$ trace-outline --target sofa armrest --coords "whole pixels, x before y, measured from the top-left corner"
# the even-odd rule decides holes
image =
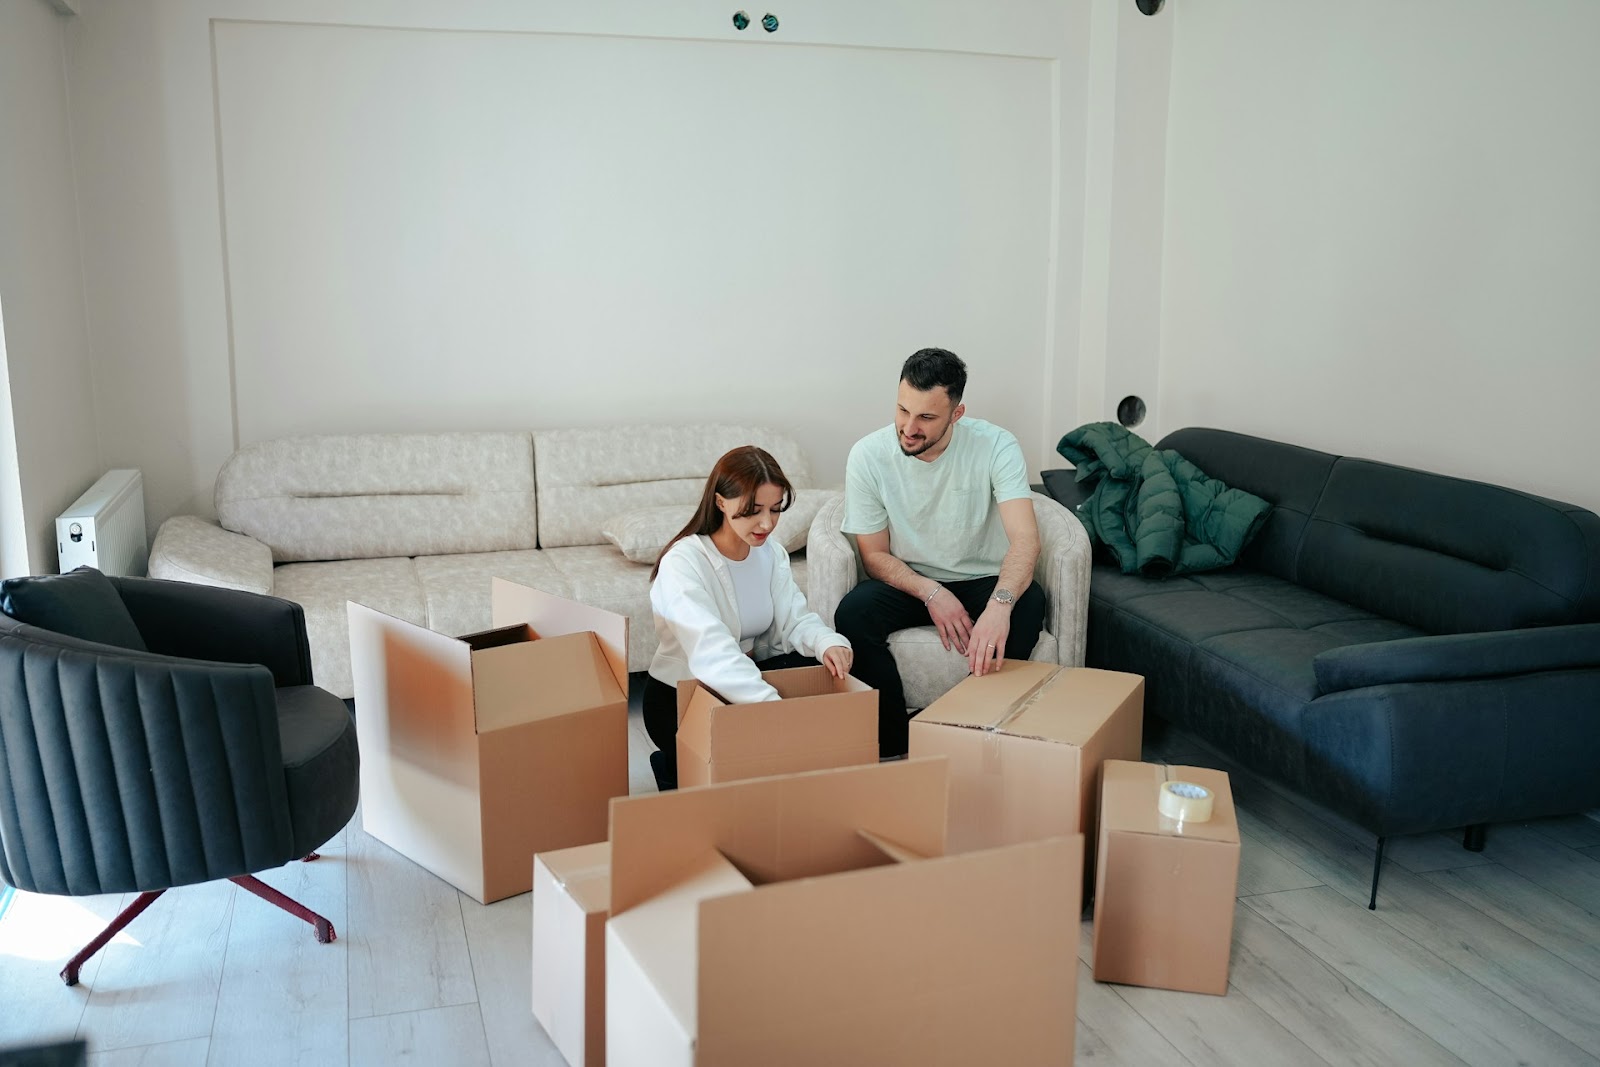
[[[149,554],[148,573],[150,577],[259,593],[271,593],[273,586],[273,565],[271,551],[265,544],[246,535],[229,532],[217,525],[194,516],[176,516],[162,523]]]
[[[1338,647],[1318,654],[1312,661],[1320,695],[1372,686],[1413,682],[1448,681],[1503,677],[1549,671],[1600,669],[1600,623],[1410,638]]]
[[[833,627],[836,609],[843,598],[861,579],[862,575],[853,538],[841,531],[844,514],[844,498],[841,493],[823,505],[814,518],[807,539],[806,551],[807,567],[807,597],[809,605],[829,627]]]
[[[1040,550],[1034,577],[1047,596],[1046,629],[1056,638],[1059,664],[1075,668],[1084,664],[1087,632],[1087,611],[1092,563],[1092,549],[1087,533],[1079,520],[1056,500],[1034,492],[1035,517],[1040,539]]]

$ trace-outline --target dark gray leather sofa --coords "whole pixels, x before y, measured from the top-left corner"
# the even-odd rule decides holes
[[[1212,429],[1179,429],[1162,440],[1211,475],[1273,502],[1268,521],[1235,568],[1163,581],[1126,575],[1101,562],[1092,570],[1086,664],[1147,676],[1147,709],[1231,754],[1243,764],[1339,811],[1378,836],[1396,835],[1600,808],[1600,518],[1587,510],[1504,488]],[[1070,508],[1082,498],[1071,471],[1051,471],[1046,486]]]

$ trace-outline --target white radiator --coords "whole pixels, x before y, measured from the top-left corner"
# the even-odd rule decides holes
[[[141,471],[132,469],[109,471],[56,519],[60,572],[65,573],[84,564],[110,575],[142,576],[146,574],[148,550]]]

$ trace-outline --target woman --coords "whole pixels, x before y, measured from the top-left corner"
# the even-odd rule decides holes
[[[741,446],[720,458],[709,476],[698,507],[689,523],[666,545],[652,572],[651,600],[659,646],[651,663],[642,705],[646,729],[659,750],[650,759],[660,789],[676,787],[677,683],[694,677],[732,703],[749,703],[780,699],[778,692],[761,677],[761,671],[814,664],[819,659],[835,677],[845,678],[852,664],[851,645],[810,610],[792,575],[786,551],[769,540],[781,514],[792,501],[793,489],[772,455],[756,446]]]

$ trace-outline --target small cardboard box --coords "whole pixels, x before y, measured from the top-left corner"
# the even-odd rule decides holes
[[[362,823],[367,832],[484,904],[530,890],[533,854],[605,840],[609,798],[628,794],[626,618],[496,578],[492,588],[492,630],[459,638],[440,634],[354,603],[348,605],[361,772]]]
[[[610,847],[607,841],[534,856],[532,900],[532,1012],[571,1067],[603,1067],[606,1061],[604,1043],[604,928],[610,900]]]
[[[1095,980],[1220,995],[1227,992],[1232,932],[1236,902],[1240,842],[1228,775],[1218,770],[1111,760],[1103,764],[1097,885],[1094,908],[1092,967]],[[1208,821],[1180,823],[1161,814],[1157,795],[1164,781],[1185,781],[1202,785],[1213,793],[1213,811]]]
[[[780,693],[782,700],[731,705],[710,688],[692,679],[678,686],[677,767],[680,788],[757,777],[878,762],[878,693],[850,675],[838,680],[823,665],[763,672],[762,677]]]
[[[946,760],[908,760],[736,782],[612,803],[612,916],[607,925],[607,1054],[612,1067],[934,1063],[1068,1064],[1073,1059],[1081,836],[944,857]]]
[[[1098,796],[1098,768],[1104,759],[1138,760],[1142,754],[1143,678],[1139,675],[1084,668],[1063,668],[1051,663],[1011,660],[995,673],[965,679],[910,722],[910,755],[947,755],[951,762],[949,850],[957,852],[1080,832],[1091,842]],[[1092,890],[1093,847],[1085,855],[1085,892]]]

